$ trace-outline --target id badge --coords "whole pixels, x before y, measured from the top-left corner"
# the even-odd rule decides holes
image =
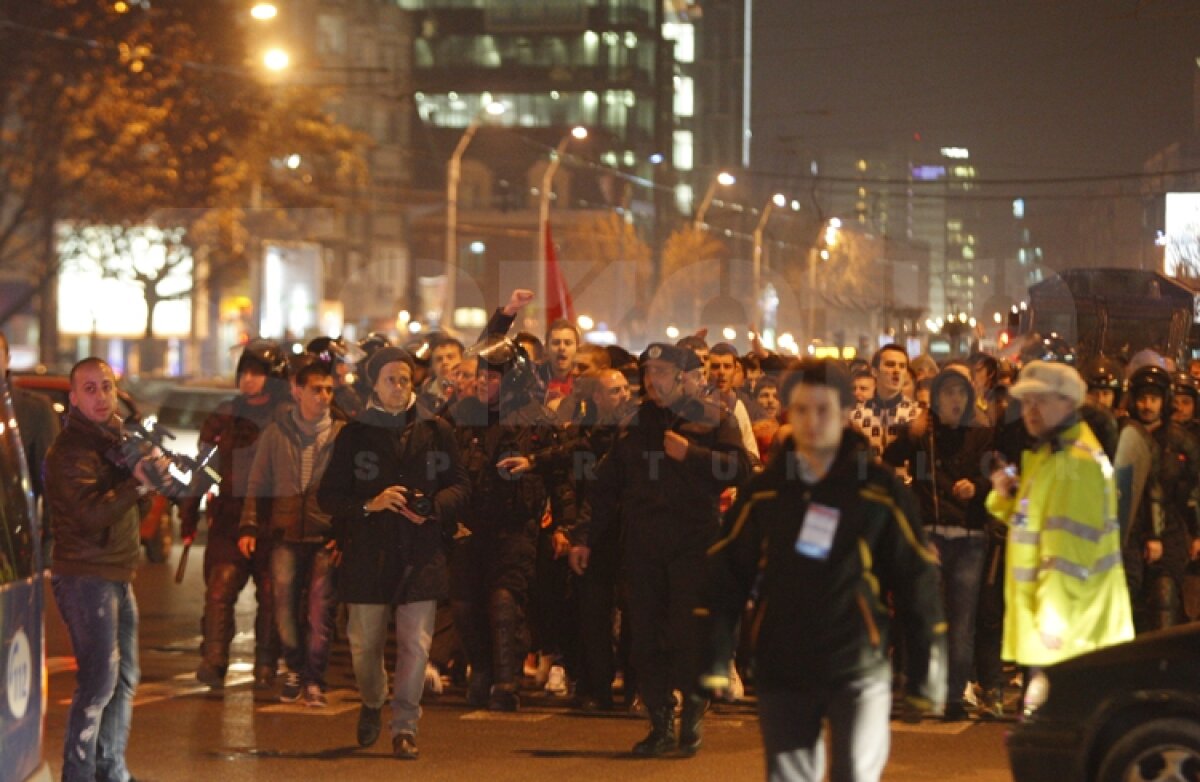
[[[807,509],[794,549],[800,555],[819,560],[827,559],[832,548],[840,516],[840,510],[812,502]]]

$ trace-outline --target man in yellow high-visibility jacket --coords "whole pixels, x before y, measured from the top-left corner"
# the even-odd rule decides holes
[[[993,489],[986,500],[989,512],[1008,525],[1007,569],[1005,587],[1006,608],[1002,658],[1029,668],[1038,668],[1133,638],[1131,606],[1122,565],[1116,491],[1111,464],[1093,434],[1077,412],[1086,395],[1086,385],[1075,369],[1067,365],[1036,361],[1025,366],[1009,394],[1021,402],[1023,423],[1037,443],[1022,455],[1019,477],[1004,469],[992,474]]]

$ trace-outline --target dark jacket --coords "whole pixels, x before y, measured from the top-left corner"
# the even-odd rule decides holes
[[[630,536],[638,535],[639,530],[666,525],[685,531],[708,527],[716,528],[719,522],[719,495],[724,488],[742,483],[750,474],[750,458],[742,446],[741,432],[733,417],[711,402],[684,398],[668,409],[646,400],[623,426],[620,434],[596,470],[594,482],[586,488],[587,497],[577,525],[570,532],[573,544],[588,545],[590,539],[601,537],[607,527],[616,523],[619,513]],[[684,460],[672,460],[664,451],[665,432],[674,431],[690,441]]]
[[[208,503],[209,535],[219,535],[229,538],[237,538],[248,481],[261,433],[273,419],[275,413],[290,411],[292,404],[272,401],[255,404],[242,394],[221,403],[203,422],[198,439],[200,447],[217,445],[217,470],[222,479],[218,492]],[[195,533],[198,524],[200,497],[186,497],[179,504],[181,531],[184,537]]]
[[[888,653],[889,612],[882,597],[891,592],[906,644],[908,694],[937,705],[945,698],[945,632],[936,565],[926,545],[914,496],[887,467],[873,462],[857,437],[845,436],[829,473],[815,485],[803,482],[793,450],[782,453],[740,490],[736,502],[726,514],[722,538],[710,550],[703,604],[710,641],[708,686],[728,673],[736,623],[757,584],[756,616],[752,625],[756,683],[763,691],[810,690],[868,677],[887,678],[892,674]],[[797,554],[796,546],[807,511],[812,503],[838,510],[839,517],[827,558],[820,560]]]
[[[462,515],[463,524],[475,534],[512,533],[535,533],[549,499],[555,524],[573,523],[575,516],[574,493],[566,474],[552,464],[535,464],[535,468],[515,479],[501,474],[496,465],[503,457],[515,455],[530,456],[557,443],[557,431],[549,411],[533,400],[501,411],[489,410],[477,398],[469,397],[458,402],[450,409],[460,455],[471,481],[471,498]]]
[[[132,581],[140,552],[138,498],[139,481],[124,466],[119,466],[108,455],[120,440],[116,430],[119,419],[114,418],[114,429],[96,425],[76,409],[71,409],[65,427],[49,450],[45,461],[46,499],[54,541],[52,572],[58,575],[90,575],[117,581]]]
[[[988,518],[984,502],[990,486],[990,471],[993,442],[993,429],[979,424],[985,418],[976,415],[975,398],[970,382],[952,369],[943,371],[935,378],[931,391],[931,410],[925,416],[925,431],[918,437],[912,433],[912,422],[901,427],[898,439],[884,451],[884,462],[897,467],[908,464],[914,492],[919,500],[924,524],[931,526],[947,526],[981,530],[986,526]],[[944,425],[938,411],[938,393],[947,381],[963,383],[967,389],[967,405],[962,419],[953,426]],[[975,485],[974,497],[967,501],[958,500],[951,491],[957,482],[966,479]]]
[[[336,573],[340,600],[350,603],[396,604],[442,599],[448,594],[446,547],[455,530],[458,517],[469,496],[470,485],[449,425],[441,419],[421,416],[416,405],[396,416],[376,407],[368,407],[339,433],[318,491],[319,505],[333,517],[333,533],[343,557]],[[364,512],[363,505],[389,487],[398,485],[419,491],[433,501],[433,515],[420,526],[394,511]]]
[[[268,532],[273,538],[289,542],[323,543],[331,538],[331,518],[317,503],[317,488],[330,457],[334,440],[345,422],[333,419],[328,434],[317,448],[309,483],[301,486],[301,465],[302,451],[311,439],[302,432],[296,422],[297,411],[278,416],[261,435],[246,487],[246,500],[243,504],[239,536],[264,534],[260,528],[260,517],[264,517]]]

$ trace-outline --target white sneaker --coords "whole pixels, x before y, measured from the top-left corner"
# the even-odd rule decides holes
[[[745,696],[745,688],[735,665],[730,665],[730,685],[724,700],[728,703],[733,703],[743,699]]]
[[[560,665],[553,665],[550,669],[544,689],[548,693],[555,695],[565,695],[569,692],[564,667]]]
[[[424,692],[426,695],[439,696],[443,694],[444,687],[440,673],[436,667],[431,663],[427,663],[425,670]]]

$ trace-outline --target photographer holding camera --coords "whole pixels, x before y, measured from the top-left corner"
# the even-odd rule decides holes
[[[167,465],[153,456],[136,461],[130,469],[121,452],[122,436],[115,375],[109,364],[92,356],[77,363],[70,372],[70,412],[66,424],[47,454],[45,465],[47,506],[54,537],[51,584],[60,613],[68,629],[77,664],[77,683],[68,716],[63,761],[63,780],[129,780],[124,755],[131,723],[133,695],[140,676],[137,649],[138,612],[132,584],[140,553],[138,501],[162,482]]]
[[[429,414],[417,403],[413,388],[414,362],[407,350],[387,346],[375,352],[364,369],[372,391],[366,409],[339,434],[317,495],[321,507],[333,517],[334,536],[342,556],[336,577],[340,599],[349,605],[348,629],[354,670],[362,701],[356,736],[361,747],[373,745],[381,732],[381,711],[389,689],[383,656],[390,617],[395,619],[397,653],[391,723],[393,754],[398,759],[417,759],[416,737],[426,666],[433,635],[437,601],[449,594],[446,549],[471,487],[448,423]]]

